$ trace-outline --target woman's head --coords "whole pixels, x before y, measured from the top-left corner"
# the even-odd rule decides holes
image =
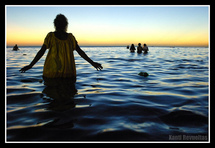
[[[66,17],[64,15],[60,14],[58,14],[54,20],[54,24],[56,31],[61,31],[66,32],[67,30],[68,25],[68,21]]]

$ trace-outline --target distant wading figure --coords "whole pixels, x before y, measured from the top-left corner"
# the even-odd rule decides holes
[[[130,52],[135,52],[136,48],[135,50],[135,47],[133,43],[130,48]]]
[[[139,43],[137,49],[137,53],[142,53],[143,48],[141,47],[141,43]]]
[[[148,53],[149,50],[147,45],[145,43],[143,47],[144,54]]]
[[[13,48],[14,51],[18,51],[19,49],[17,45],[17,43]]]
[[[94,67],[98,70],[99,70],[103,69],[102,65],[91,60],[79,46],[78,43],[72,33],[66,33],[68,24],[67,18],[63,15],[59,13],[54,20],[55,32],[49,32],[46,37],[42,46],[33,60],[30,64],[24,67],[19,71],[24,72],[32,68],[44,54],[47,48],[48,49],[49,49],[44,65],[43,72],[43,78],[45,82],[44,84],[49,86],[48,82],[53,83],[49,85],[58,85],[59,79],[61,84],[62,81],[63,83],[62,79],[66,79],[66,83],[68,83],[68,79],[71,83],[76,83],[76,70],[74,57],[73,52],[75,49],[79,55],[88,62]],[[52,84],[56,82],[58,84]],[[55,81],[50,81],[52,80],[57,80]]]

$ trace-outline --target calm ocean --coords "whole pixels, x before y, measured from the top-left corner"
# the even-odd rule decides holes
[[[30,70],[25,73],[19,73],[20,69],[31,62],[40,47],[20,47],[20,51],[12,51],[12,47],[6,49],[6,133],[6,141],[70,141],[161,141],[187,141],[191,140],[195,141],[208,140],[208,132],[209,124],[208,120],[209,108],[209,49],[201,47],[149,47],[149,54],[144,54],[130,53],[126,47],[81,47],[94,61],[101,63],[104,68],[102,71],[97,71],[74,51],[75,55],[77,74],[76,88],[79,92],[73,96],[69,93],[72,91],[65,87],[52,88],[46,87],[42,78],[43,67],[47,51],[40,61]],[[146,72],[150,75],[146,77],[137,74],[141,72]],[[68,98],[63,101],[58,98]]]

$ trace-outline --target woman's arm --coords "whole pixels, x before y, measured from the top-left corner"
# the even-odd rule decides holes
[[[46,46],[44,43],[43,45],[40,50],[39,50],[37,54],[31,63],[28,65],[19,70],[19,71],[23,73],[24,72],[32,68],[39,60],[44,54],[46,50]]]
[[[86,54],[83,50],[82,51],[78,44],[77,43],[76,50],[80,56],[88,62],[98,70],[99,70],[103,69],[102,65],[99,63],[92,61]]]

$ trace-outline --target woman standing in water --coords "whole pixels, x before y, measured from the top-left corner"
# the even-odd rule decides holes
[[[103,69],[102,65],[98,63],[91,60],[79,46],[78,43],[72,33],[66,33],[68,24],[67,18],[64,15],[60,14],[58,15],[57,15],[54,21],[55,31],[56,32],[49,32],[47,35],[41,48],[31,63],[20,70],[22,72],[24,72],[32,68],[39,60],[44,54],[47,48],[49,51],[46,58],[43,70],[43,77],[45,81],[45,79],[62,78],[71,78],[75,83],[76,81],[76,71],[75,62],[74,58],[73,51],[76,50],[80,56],[88,62],[94,67],[98,70],[99,70]]]

